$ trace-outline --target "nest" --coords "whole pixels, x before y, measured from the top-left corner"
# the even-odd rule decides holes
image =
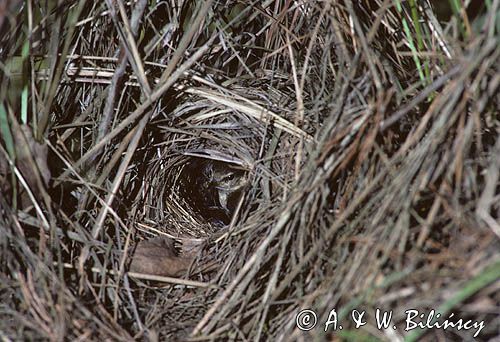
[[[30,32],[29,51],[19,71],[6,68],[0,93],[0,191],[0,283],[0,333],[7,338],[60,339],[265,340],[347,339],[414,340],[421,338],[472,339],[476,331],[482,341],[497,337],[500,265],[499,190],[500,148],[498,30],[494,20],[499,1],[476,8],[465,8],[443,21],[427,1],[393,2],[245,2],[148,1],[91,3],[67,2],[11,6],[9,17],[0,17],[0,61],[13,69],[19,56],[18,32]],[[403,331],[410,308],[426,314],[436,309],[444,319],[478,322],[474,329],[442,329],[436,326]],[[205,169],[209,167],[234,170],[245,180],[235,196],[220,197],[221,186],[204,185]],[[393,313],[392,322],[398,329],[376,329],[375,309]],[[302,309],[314,310],[319,325],[310,330],[299,329]],[[350,318],[353,310],[366,311],[367,324],[358,328]],[[323,329],[334,312],[344,329]],[[24,11],[36,13],[35,26],[25,20]],[[21,95],[11,94],[18,81]]]
[[[275,179],[281,177],[290,177],[290,164],[283,161],[286,156],[284,146],[293,146],[300,139],[312,139],[308,133],[295,127],[289,120],[294,108],[278,107],[286,95],[274,88],[274,96],[269,96],[269,92],[257,88],[256,84],[246,82],[233,89],[226,89],[213,83],[212,88],[192,87],[182,90],[183,95],[175,100],[176,105],[169,111],[160,111],[151,121],[149,125],[151,137],[143,153],[144,161],[142,169],[137,168],[136,175],[130,175],[131,182],[123,184],[127,188],[141,188],[133,200],[134,205],[144,209],[141,216],[146,221],[154,223],[154,227],[172,236],[183,237],[208,237],[223,226],[228,224],[233,215],[220,220],[221,212],[210,212],[208,205],[204,205],[200,197],[206,196],[197,181],[202,176],[200,170],[206,163],[215,163],[240,170],[248,179],[247,189],[252,189],[242,207],[249,210],[235,213],[234,210],[238,203],[232,203],[232,213],[238,221],[247,219],[250,212],[258,208],[257,198],[262,198],[260,183],[267,183],[268,201],[278,198],[286,189],[283,182]],[[274,155],[280,156],[262,164],[272,145]],[[278,108],[286,115],[280,116],[271,110]],[[260,79],[257,83],[264,84],[271,80]],[[292,103],[289,97],[287,103]]]

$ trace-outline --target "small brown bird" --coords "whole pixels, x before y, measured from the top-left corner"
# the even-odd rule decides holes
[[[183,185],[180,189],[184,197],[190,203],[191,207],[208,221],[217,225],[228,224],[234,211],[239,199],[246,187],[248,180],[246,172],[238,166],[222,162],[200,158],[192,161],[184,170]]]
[[[229,217],[233,210],[234,210],[235,204],[247,184],[247,179],[244,171],[223,163],[217,162],[212,162],[206,164],[204,171],[207,187],[212,188],[216,191],[217,195],[218,205]]]

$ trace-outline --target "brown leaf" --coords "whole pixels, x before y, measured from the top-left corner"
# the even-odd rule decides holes
[[[152,239],[139,242],[132,256],[132,261],[130,267],[130,271],[140,273],[164,276],[182,276],[188,271],[195,257],[187,256],[180,256],[175,249],[174,244],[174,240],[166,237],[158,237]]]

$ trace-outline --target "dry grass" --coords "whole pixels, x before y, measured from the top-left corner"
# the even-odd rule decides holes
[[[460,7],[447,23],[440,23],[427,1],[238,1],[208,1],[130,2],[106,1],[0,2],[0,67],[1,72],[0,107],[0,335],[3,339],[158,340],[365,340],[470,339],[476,330],[417,329],[404,332],[405,310],[415,309],[485,323],[478,340],[497,339],[499,323],[500,234],[499,1],[487,1],[474,15]],[[227,162],[245,171],[250,182],[229,223],[223,227],[206,219],[190,198],[196,189],[185,189],[190,166],[198,158]],[[130,254],[137,242],[161,235],[175,238],[180,249],[198,255],[188,275],[180,278],[129,273]],[[335,307],[344,330],[323,332],[324,325],[305,333],[296,328],[296,314],[303,308],[314,308],[322,325]],[[374,317],[375,308],[392,311],[397,329],[377,330]],[[353,309],[367,310],[368,324],[357,330],[349,315]]]

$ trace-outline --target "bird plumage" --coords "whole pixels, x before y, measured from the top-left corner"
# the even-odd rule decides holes
[[[210,160],[196,159],[186,166],[184,173],[184,196],[193,208],[206,219],[214,223],[219,223],[228,224],[235,208],[236,204],[246,185],[247,181],[245,172],[227,163]]]

